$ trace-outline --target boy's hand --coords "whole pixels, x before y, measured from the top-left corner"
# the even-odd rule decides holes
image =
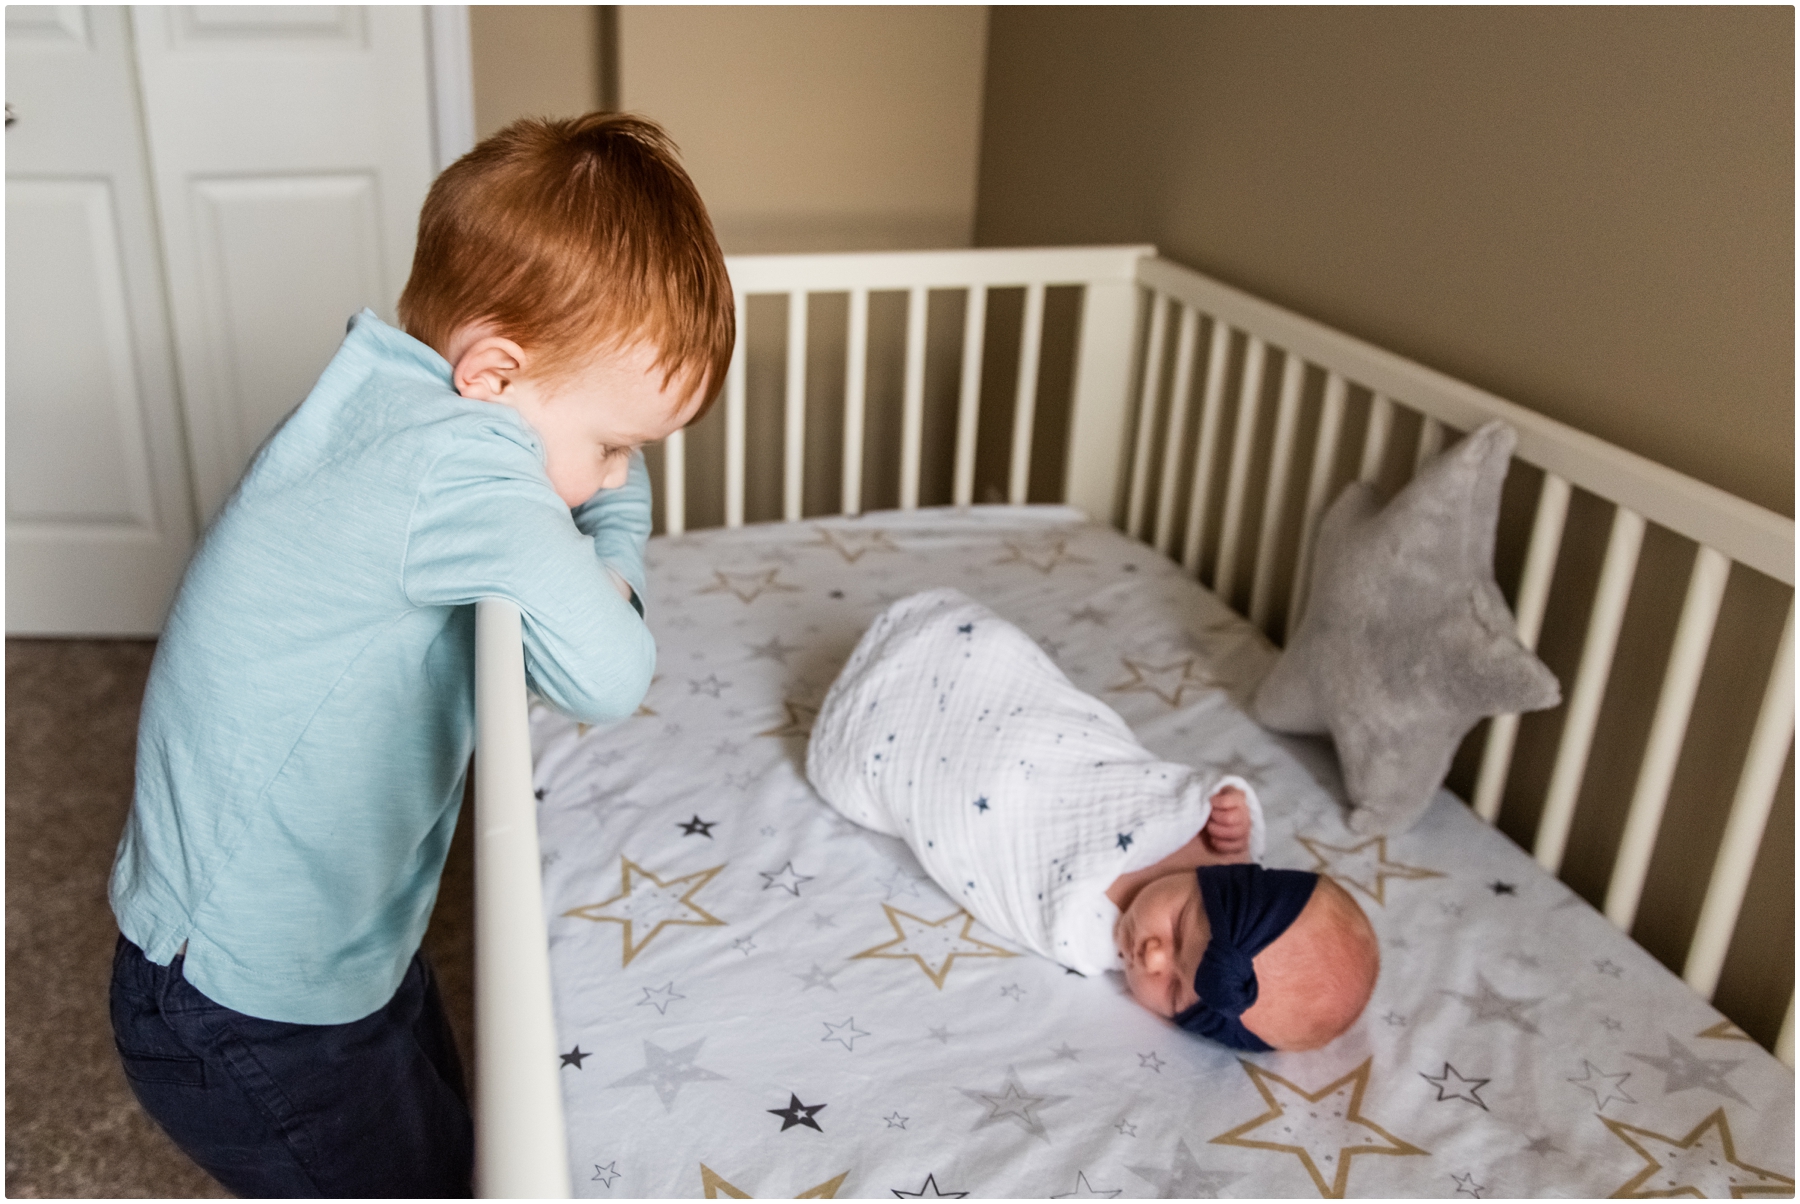
[[[1217,791],[1211,798],[1211,813],[1200,835],[1202,841],[1211,852],[1225,857],[1239,857],[1248,853],[1251,833],[1251,819],[1245,795],[1238,787],[1228,785]]]

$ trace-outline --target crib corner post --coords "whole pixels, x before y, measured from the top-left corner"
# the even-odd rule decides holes
[[[1084,510],[1093,520],[1118,526],[1121,469],[1126,435],[1126,397],[1130,393],[1133,345],[1137,328],[1138,290],[1134,279],[1088,281],[1085,291],[1075,369],[1064,482],[1064,502]]]

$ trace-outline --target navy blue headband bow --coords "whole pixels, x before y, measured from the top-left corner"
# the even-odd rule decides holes
[[[1251,863],[1200,867],[1197,871],[1200,893],[1212,933],[1197,970],[1194,985],[1200,1001],[1173,1018],[1184,1029],[1236,1049],[1263,1053],[1273,1048],[1243,1026],[1240,1017],[1258,998],[1258,984],[1251,959],[1285,932],[1309,901],[1317,882],[1317,874],[1292,870],[1268,870]]]

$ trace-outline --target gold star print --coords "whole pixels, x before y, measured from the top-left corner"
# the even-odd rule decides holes
[[[1216,1137],[1212,1143],[1291,1153],[1299,1157],[1323,1198],[1344,1197],[1353,1157],[1363,1154],[1425,1155],[1429,1152],[1395,1137],[1360,1114],[1372,1064],[1372,1056],[1355,1070],[1318,1091],[1309,1093],[1284,1078],[1240,1059],[1240,1063],[1269,1106],[1269,1112]],[[1265,1139],[1253,1139],[1248,1135],[1269,1126]]]
[[[1017,543],[1011,539],[1004,542],[1009,554],[991,563],[997,565],[1018,563],[1027,565],[1048,576],[1060,564],[1087,564],[1092,562],[1068,552],[1065,539],[1058,539],[1028,543]]]
[[[622,967],[628,965],[640,951],[666,927],[673,925],[696,926],[722,926],[727,922],[710,914],[693,901],[693,896],[725,867],[721,865],[666,881],[626,858],[621,857],[621,892],[610,899],[564,912],[564,916],[622,924],[624,932]],[[640,925],[649,930],[639,940],[636,935]]]
[[[837,529],[826,527],[814,528],[821,537],[821,543],[806,546],[828,548],[840,554],[847,563],[854,563],[871,551],[896,552],[901,550],[894,544],[884,530],[871,530]]]
[[[704,1199],[717,1199],[722,1195],[729,1198],[740,1199],[754,1198],[731,1183],[702,1163],[700,1166]],[[794,1199],[821,1198],[835,1198],[838,1189],[847,1177],[849,1170],[837,1176],[814,1186],[796,1195]]]
[[[1707,1198],[1744,1198],[1748,1196],[1791,1196],[1795,1188],[1794,1179],[1744,1163],[1737,1158],[1725,1111],[1720,1106],[1683,1138],[1675,1139],[1603,1116],[1598,1119],[1647,1162],[1643,1170],[1612,1193],[1613,1198],[1660,1198],[1689,1194]]]
[[[715,582],[697,591],[702,594],[717,593],[731,593],[748,605],[764,593],[777,592],[801,592],[800,587],[777,581],[780,567],[747,571],[714,570]]]
[[[1202,688],[1220,684],[1202,668],[1197,667],[1198,657],[1190,657],[1168,665],[1156,666],[1128,657],[1121,657],[1121,662],[1132,676],[1128,679],[1108,687],[1109,692],[1119,693],[1142,692],[1152,693],[1171,707],[1181,706],[1183,693],[1188,688]]]
[[[961,909],[937,921],[928,921],[883,903],[883,910],[897,934],[895,939],[853,955],[851,959],[913,959],[940,991],[957,957],[1015,957],[1014,953],[971,937],[969,931],[975,921],[973,916]],[[959,929],[952,927],[960,917],[963,921]]]
[[[1317,859],[1312,871],[1329,876],[1346,886],[1353,887],[1385,906],[1385,884],[1388,879],[1420,880],[1447,876],[1439,872],[1390,861],[1387,854],[1386,837],[1373,837],[1351,847],[1334,846],[1312,838],[1297,835],[1296,839]]]
[[[755,733],[760,736],[781,737],[808,737],[818,713],[819,707],[784,699],[783,705],[787,714],[785,722],[767,730]]]
[[[1728,1020],[1723,1020],[1696,1033],[1695,1038],[1748,1042],[1754,1044],[1756,1040],[1743,1030]]]

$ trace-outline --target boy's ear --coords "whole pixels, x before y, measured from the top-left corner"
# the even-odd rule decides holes
[[[523,349],[513,341],[496,335],[488,335],[479,338],[463,350],[453,366],[453,385],[462,397],[511,405],[513,391],[522,375],[527,357]]]

